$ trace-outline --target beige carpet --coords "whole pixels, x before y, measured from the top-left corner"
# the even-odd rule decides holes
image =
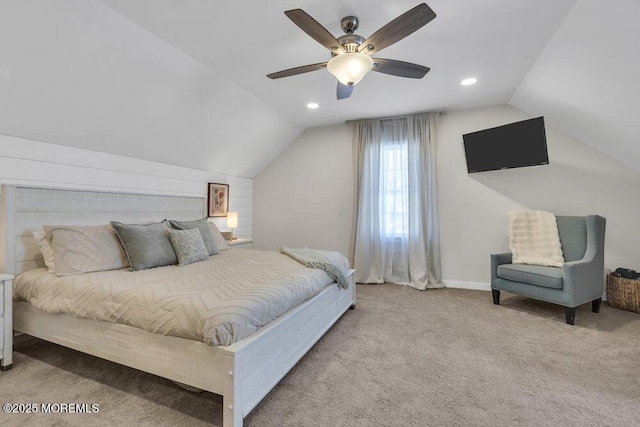
[[[244,421],[246,426],[441,426],[445,425],[618,426],[640,425],[640,314],[621,311],[604,304],[600,314],[591,313],[587,304],[576,311],[576,326],[565,325],[562,307],[502,293],[502,306],[493,306],[489,292],[448,289],[423,292],[395,285],[358,286],[358,309],[349,311]],[[99,403],[98,414],[45,414],[25,415],[0,413],[0,425],[138,426],[178,426],[221,425],[221,398],[209,393],[189,393],[166,380],[45,342],[17,345],[13,370],[0,374],[0,402]]]

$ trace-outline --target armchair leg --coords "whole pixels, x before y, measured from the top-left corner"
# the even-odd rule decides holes
[[[500,291],[498,290],[492,289],[493,304],[498,305],[500,304]]]
[[[592,306],[592,312],[597,313],[599,313],[601,304],[602,298],[597,298],[599,299],[594,300],[591,302]]]
[[[574,325],[575,317],[575,307],[565,307],[565,311],[566,323],[570,325]]]

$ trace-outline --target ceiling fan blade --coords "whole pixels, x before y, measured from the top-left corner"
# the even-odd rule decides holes
[[[277,79],[296,75],[314,71],[322,69],[327,67],[327,63],[320,63],[307,65],[289,69],[273,73],[267,75],[268,78],[273,79]]]
[[[422,27],[435,18],[436,14],[426,3],[422,3],[385,25],[368,38],[365,42],[360,45],[359,52],[365,53],[371,55],[389,46],[406,37]]]
[[[345,85],[340,82],[338,82],[337,87],[337,98],[338,100],[345,99],[350,97],[353,91],[353,85],[351,86]]]
[[[431,68],[412,63],[395,60],[377,58],[373,58],[374,64],[373,71],[401,77],[420,79],[424,77],[430,70]]]
[[[290,19],[300,28],[310,36],[335,54],[341,54],[345,52],[339,41],[327,30],[313,18],[301,9],[295,9],[293,10],[285,11],[285,15]]]

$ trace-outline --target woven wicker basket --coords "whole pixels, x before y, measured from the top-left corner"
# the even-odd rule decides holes
[[[625,278],[608,275],[607,280],[607,302],[613,306],[625,310],[640,313],[640,280],[627,279]]]

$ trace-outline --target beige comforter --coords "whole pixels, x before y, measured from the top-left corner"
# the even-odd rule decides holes
[[[18,276],[15,281],[14,298],[29,302],[39,309],[49,313],[62,313],[74,316],[125,324],[155,333],[202,341],[211,345],[228,345],[249,335],[262,326],[320,292],[332,279],[323,271],[305,267],[298,262],[278,252],[234,249],[223,252],[204,261],[184,266],[169,266],[136,272],[119,270],[58,277],[42,269],[28,271]]]

